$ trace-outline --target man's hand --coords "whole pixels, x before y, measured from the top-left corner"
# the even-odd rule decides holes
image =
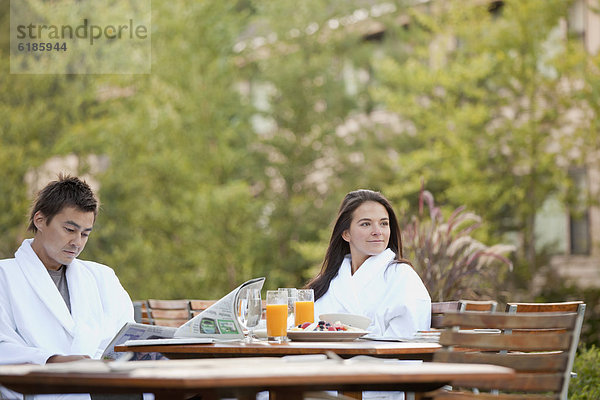
[[[90,359],[92,358],[86,355],[54,355],[49,358],[46,362],[47,363],[59,363],[77,361],[85,359]]]

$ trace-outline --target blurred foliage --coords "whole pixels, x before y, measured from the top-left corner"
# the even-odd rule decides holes
[[[568,396],[569,400],[595,400],[600,398],[600,368],[597,367],[600,365],[600,349],[593,345],[591,346],[584,346],[579,349],[572,370],[578,375],[570,380]]]
[[[501,288],[497,286],[497,282],[503,282],[507,271],[513,267],[507,256],[514,251],[514,246],[508,245],[488,246],[472,238],[470,234],[480,226],[481,218],[475,214],[466,211],[464,207],[459,207],[445,220],[440,209],[435,206],[433,195],[428,191],[422,189],[419,201],[419,214],[404,223],[403,242],[404,256],[410,260],[427,288],[433,301],[443,301],[451,299],[497,299]],[[428,215],[425,215],[425,204],[428,209]]]
[[[400,0],[378,4],[365,0],[335,2],[242,0],[231,2],[152,1],[152,73],[148,75],[9,75],[9,1],[0,0],[0,210],[0,257],[10,257],[24,237],[30,196],[25,177],[45,168],[50,157],[103,155],[109,163],[93,176],[99,181],[102,210],[83,256],[112,266],[133,298],[216,298],[251,277],[267,276],[266,288],[301,286],[318,271],[339,202],[348,191],[363,187],[383,191],[408,224],[414,215],[421,229],[441,228],[449,220],[426,221],[417,210],[422,178],[448,216],[461,205],[482,218],[470,244],[506,242],[506,233],[518,231],[522,240],[515,268],[522,280],[532,276],[541,262],[530,254],[535,244],[532,225],[538,208],[550,194],[569,202],[567,166],[581,164],[586,151],[598,150],[599,60],[586,54],[576,38],[561,39],[556,32],[571,0],[506,0],[500,10],[492,12],[479,1],[449,0],[429,5]],[[478,294],[505,284],[504,276],[473,275],[473,280],[456,277],[456,283]],[[585,109],[587,117],[566,121],[573,108]],[[93,166],[79,166],[79,173],[94,170]],[[416,252],[414,265],[426,265]],[[567,86],[576,79],[590,84]],[[466,218],[464,211],[450,218]],[[559,134],[567,125],[570,135]]]
[[[414,8],[409,11],[414,22],[410,24],[410,33],[403,36],[412,50],[408,59],[404,52],[397,56],[390,52],[375,68],[382,84],[373,87],[374,96],[403,118],[412,135],[404,134],[394,138],[391,148],[402,149],[402,156],[397,158],[396,172],[386,186],[396,188],[398,197],[413,196],[423,176],[428,188],[447,206],[466,206],[481,216],[486,223],[479,234],[481,239],[501,240],[503,233],[517,231],[521,234],[520,250],[530,266],[535,267],[535,247],[534,224],[536,212],[547,197],[564,189],[567,178],[565,166],[557,161],[566,156],[571,144],[553,145],[557,140],[555,132],[572,123],[566,118],[567,110],[573,106],[572,93],[561,88],[560,83],[571,70],[564,69],[560,71],[553,66],[554,60],[574,57],[563,50],[557,26],[568,11],[569,2],[561,0],[509,1],[496,12],[491,12],[474,2],[446,1],[443,7]]]
[[[583,289],[572,285],[559,284],[563,281],[557,278],[552,281],[559,283],[551,287],[545,287],[535,299],[536,302],[550,302],[573,301],[579,300],[584,301],[586,307],[580,340],[580,342],[589,345],[593,345],[600,346],[600,288],[587,288]]]

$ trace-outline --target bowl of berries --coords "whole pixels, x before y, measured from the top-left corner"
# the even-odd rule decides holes
[[[368,331],[350,326],[338,321],[332,323],[321,319],[320,321],[311,323],[306,322],[288,330],[287,337],[293,341],[343,341],[354,340],[368,333]]]

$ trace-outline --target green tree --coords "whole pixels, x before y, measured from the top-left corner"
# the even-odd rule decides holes
[[[500,9],[491,10],[479,2],[448,1],[425,10],[410,8],[409,34],[403,34],[405,52],[389,56],[375,67],[381,83],[374,88],[374,96],[386,107],[400,115],[405,124],[405,133],[391,138],[387,145],[398,150],[393,181],[388,186],[397,188],[394,193],[401,197],[412,196],[420,180],[424,177],[428,187],[443,203],[456,206],[464,204],[488,221],[487,233],[497,240],[505,232],[520,232],[523,256],[531,268],[535,267],[535,242],[534,225],[536,213],[548,196],[562,192],[567,176],[566,164],[560,164],[569,146],[558,145],[556,133],[570,122],[565,119],[565,111],[574,105],[568,99],[573,95],[561,89],[561,71],[554,66],[557,60],[572,57],[558,28],[560,20],[568,13],[569,1],[512,1],[508,0]],[[575,136],[561,141],[575,141]]]
[[[83,126],[92,126],[106,111],[96,98],[94,77],[89,75],[74,76],[66,75],[26,75],[10,74],[9,33],[9,2],[3,0],[0,4],[0,30],[2,30],[0,52],[0,142],[0,161],[3,167],[0,182],[0,206],[3,211],[0,216],[0,257],[12,257],[16,249],[26,235],[28,208],[32,198],[26,180],[26,175],[33,173],[51,157],[72,154],[86,156],[94,145],[85,139]]]
[[[117,78],[113,83],[117,88],[132,85],[135,89],[135,95],[110,100],[113,113],[97,136],[111,162],[110,169],[103,174],[101,196],[106,205],[92,254],[115,268],[124,283],[137,298],[215,298],[260,272],[253,249],[263,234],[256,218],[262,203],[253,197],[248,176],[254,160],[246,154],[252,139],[246,116],[247,112],[236,85],[242,78],[234,61],[233,47],[249,15],[230,3],[202,2],[191,5],[181,1],[153,3],[153,24],[158,31],[153,36],[153,63],[151,76]]]
[[[252,86],[250,97],[256,109],[256,117],[262,118],[263,126],[255,138],[254,148],[262,169],[256,175],[261,187],[260,196],[267,204],[264,216],[268,236],[262,251],[264,264],[269,265],[267,285],[288,286],[301,286],[312,276],[313,270],[308,269],[316,257],[300,250],[302,243],[315,240],[318,234],[334,218],[335,210],[348,186],[355,187],[342,176],[348,173],[348,167],[343,161],[345,154],[345,142],[336,133],[336,129],[352,111],[360,108],[358,95],[349,91],[345,71],[356,56],[352,52],[362,47],[362,34],[347,29],[333,30],[327,21],[353,12],[353,3],[329,4],[317,1],[301,2],[256,2],[256,15],[253,21],[254,35],[239,56]]]
[[[555,163],[578,135],[586,131],[589,144],[598,128],[579,129],[573,137],[560,137],[562,148],[553,151],[554,139],[574,101],[587,103],[597,113],[596,85],[584,92],[562,91],[563,77],[598,78],[593,59],[582,69],[571,42],[553,39],[559,16],[565,15],[569,1],[505,1],[501,13],[492,13],[479,2],[448,1],[408,7],[401,1],[385,7],[358,0],[328,4],[319,1],[289,2],[285,1],[187,2],[176,0],[152,2],[152,73],[148,75],[8,75],[8,57],[1,57],[0,94],[0,160],[4,166],[1,177],[0,255],[9,257],[23,237],[29,197],[24,182],[27,172],[40,168],[50,157],[74,154],[84,161],[90,155],[103,156],[109,166],[97,175],[103,207],[94,234],[83,256],[113,266],[134,298],[218,297],[242,281],[257,276],[267,276],[267,287],[299,286],[312,276],[323,255],[332,219],[345,192],[361,187],[384,191],[403,215],[415,214],[422,177],[447,212],[463,204],[486,220],[477,237],[481,242],[497,241],[505,231],[521,230],[526,250],[535,249],[532,225],[536,210],[547,196],[559,191],[566,178],[564,167]],[[8,1],[0,3],[0,28],[8,33]]]

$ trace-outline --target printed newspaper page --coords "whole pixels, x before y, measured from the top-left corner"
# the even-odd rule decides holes
[[[174,336],[177,337],[211,337],[221,339],[241,339],[244,337],[243,330],[238,318],[237,306],[242,293],[249,288],[261,289],[266,278],[262,277],[247,281],[219,300],[213,305],[177,329]]]
[[[123,353],[118,353],[114,351],[114,346],[120,345],[129,340],[155,339],[168,338],[172,338],[177,328],[129,322],[125,324],[108,345],[102,355],[102,359],[113,360],[118,358]]]
[[[240,339],[244,338],[242,327],[237,316],[237,305],[241,296],[247,288],[261,289],[266,278],[262,277],[247,281],[218,301],[213,305],[183,325],[178,328],[136,323],[126,323],[110,342],[102,355],[102,359],[117,359],[121,354],[114,351],[115,345],[122,345],[127,341],[155,339],[157,344],[161,341],[157,339],[174,338],[204,338],[227,339]],[[143,358],[150,353],[141,353]],[[139,359],[137,353],[135,359]]]

